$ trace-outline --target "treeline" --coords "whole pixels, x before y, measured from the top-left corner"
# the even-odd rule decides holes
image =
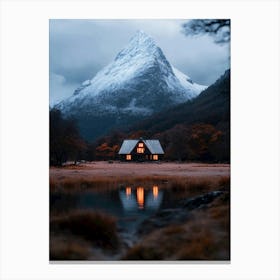
[[[101,137],[92,143],[86,142],[81,136],[74,120],[64,119],[59,111],[55,109],[50,110],[50,165],[62,165],[65,161],[72,160],[70,161],[86,160],[90,161],[97,160],[117,160],[120,147],[124,139],[138,139],[142,137],[145,139],[159,139],[165,152],[164,159],[167,160],[178,161],[230,162],[230,70],[227,70],[223,76],[193,100],[179,105],[145,119],[126,130],[115,130],[105,136]]]
[[[201,123],[199,124],[188,125],[180,124],[176,125],[172,128],[165,131],[154,134],[146,130],[133,131],[129,133],[119,132],[115,132],[110,135],[101,138],[96,142],[94,160],[114,159],[118,159],[118,151],[123,140],[124,139],[138,139],[142,137],[145,139],[159,139],[164,150],[165,151],[164,160],[175,161],[190,161],[213,162],[229,162],[230,159],[229,134],[224,131],[218,129],[210,124]]]
[[[74,120],[68,120],[63,118],[59,110],[52,110],[50,113],[50,164],[59,166],[68,161],[77,161],[84,160],[88,161],[111,160],[118,160],[118,152],[124,139],[138,139],[142,137],[145,139],[159,139],[165,152],[164,160],[175,161],[190,161],[213,162],[229,162],[230,158],[229,131],[224,129],[219,129],[211,124],[203,123],[199,123],[190,125],[182,124],[178,124],[171,128],[164,131],[153,134],[148,130],[142,130],[126,132],[120,131],[115,131],[108,135],[100,138],[93,143],[89,143],[82,139],[80,135]]]

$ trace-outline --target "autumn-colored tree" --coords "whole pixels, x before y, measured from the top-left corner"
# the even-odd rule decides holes
[[[213,160],[215,157],[211,151],[212,147],[220,140],[222,136],[222,132],[218,130],[213,126],[208,124],[196,124],[191,127],[191,132],[188,143],[190,150],[190,159],[206,160],[207,161]]]
[[[126,137],[126,136],[123,132],[115,130],[116,131],[114,131],[107,137],[106,138],[106,142],[107,142],[109,146],[113,147],[115,145],[120,145],[122,142]]]
[[[160,140],[164,142],[162,143],[165,148],[165,157],[166,159],[177,160],[181,161],[182,160],[187,160],[189,156],[188,146],[189,128],[183,125],[176,125],[176,126],[169,130],[161,136],[160,135]]]
[[[208,124],[197,124],[190,126],[180,124],[162,133],[159,133],[155,135],[160,141],[165,150],[165,154],[164,158],[168,160],[172,160],[187,161],[191,160],[206,161],[216,161],[222,158],[224,151],[218,151],[221,147],[221,143],[223,136],[222,132],[218,130],[213,126]]]
[[[106,160],[115,159],[117,158],[117,154],[119,149],[119,145],[113,145],[112,147],[108,145],[108,143],[104,142],[106,143],[103,143],[97,147],[96,148],[96,159],[101,160]]]

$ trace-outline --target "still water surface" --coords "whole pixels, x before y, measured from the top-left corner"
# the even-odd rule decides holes
[[[121,187],[116,189],[103,191],[88,191],[75,194],[51,194],[50,203],[51,211],[55,210],[57,212],[65,212],[77,209],[96,210],[101,211],[116,217],[120,228],[131,231],[135,230],[142,221],[151,216],[160,209],[164,209],[170,207],[175,202],[169,192],[157,185],[152,185],[148,186],[133,186]]]

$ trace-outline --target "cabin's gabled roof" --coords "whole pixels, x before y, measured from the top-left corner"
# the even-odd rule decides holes
[[[159,140],[144,140],[140,139],[142,140],[124,140],[121,147],[119,151],[119,154],[130,154],[135,147],[139,141],[142,141],[152,154],[164,154],[164,152],[160,143]]]
[[[130,154],[133,149],[137,144],[139,140],[124,140],[121,147],[119,151],[119,154]]]
[[[152,154],[164,154],[164,152],[160,143],[159,140],[143,140],[144,144],[145,144]]]

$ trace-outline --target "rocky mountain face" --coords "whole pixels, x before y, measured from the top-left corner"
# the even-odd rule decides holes
[[[225,128],[229,131],[230,119],[230,69],[228,69],[215,83],[211,85],[196,98],[192,100],[179,104],[158,113],[153,114],[151,117],[148,117],[131,127],[132,131],[143,130],[147,130],[153,133],[161,132],[171,128],[178,124],[184,124],[189,125],[197,123],[206,123],[211,124],[219,128]]]
[[[90,80],[85,81],[80,87],[75,90],[72,96],[64,100],[54,107],[62,111],[65,116],[77,119],[82,135],[89,140],[93,140],[102,135],[115,128],[128,126],[148,116],[197,97],[207,87],[195,83],[187,76],[171,65],[166,58],[162,51],[156,44],[154,40],[142,31],[138,31],[131,39],[128,45],[118,53],[114,61],[102,69]]]

